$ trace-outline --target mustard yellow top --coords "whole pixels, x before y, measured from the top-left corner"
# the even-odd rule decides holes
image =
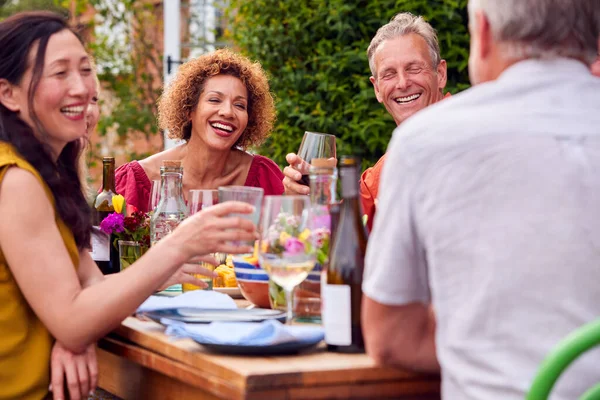
[[[47,394],[50,381],[49,363],[53,339],[46,328],[35,314],[23,296],[13,276],[2,251],[2,245],[0,242],[0,399],[40,400]],[[48,198],[56,210],[53,194],[34,167],[18,154],[10,144],[0,142],[0,183],[10,167],[17,167],[31,172],[40,182],[43,186]],[[71,231],[57,215],[55,220],[75,268],[79,263],[79,256],[75,241]],[[38,266],[42,268],[47,266]]]

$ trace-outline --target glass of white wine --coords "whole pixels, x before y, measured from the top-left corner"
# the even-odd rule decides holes
[[[311,230],[312,221],[310,199],[306,196],[266,196],[264,200],[261,222],[261,238],[259,248],[259,262],[261,267],[266,270],[271,280],[281,286],[285,290],[287,312],[286,323],[291,324],[293,317],[292,295],[294,288],[307,278],[310,271],[314,268],[316,261],[316,249],[313,242],[313,236]]]

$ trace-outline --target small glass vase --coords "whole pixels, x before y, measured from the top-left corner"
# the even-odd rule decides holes
[[[132,241],[118,240],[119,255],[120,263],[120,270],[123,271],[141,257],[145,252],[145,250],[138,241]]]

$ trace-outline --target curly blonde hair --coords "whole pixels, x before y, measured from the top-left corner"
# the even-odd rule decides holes
[[[273,96],[270,91],[267,76],[259,63],[254,63],[247,58],[228,49],[221,49],[191,60],[182,65],[178,70],[177,74],[158,101],[158,122],[161,129],[168,129],[170,138],[188,141],[191,136],[192,124],[190,118],[191,112],[197,107],[199,99],[208,78],[221,74],[231,75],[239,78],[248,90],[248,125],[234,146],[244,149],[250,146],[259,146],[270,134],[276,116]]]

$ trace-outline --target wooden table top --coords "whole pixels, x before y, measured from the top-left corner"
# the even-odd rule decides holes
[[[375,366],[374,362],[365,354],[343,354],[327,352],[324,344],[313,350],[296,355],[282,356],[243,356],[221,355],[209,352],[201,345],[190,339],[173,339],[164,334],[164,327],[156,322],[129,317],[111,334],[99,342],[100,349],[205,390],[217,398],[237,399],[260,398],[378,398],[386,397],[420,399],[439,399],[439,376],[423,375],[392,368]]]

